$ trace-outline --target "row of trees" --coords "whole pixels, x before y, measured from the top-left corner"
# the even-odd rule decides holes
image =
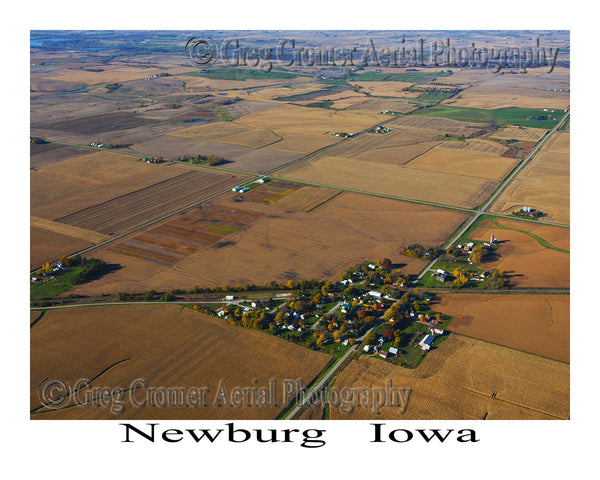
[[[222,164],[227,161],[222,157],[214,155],[203,155],[199,154],[195,156],[181,156],[177,157],[177,161],[186,161],[192,164],[199,164],[211,166]]]

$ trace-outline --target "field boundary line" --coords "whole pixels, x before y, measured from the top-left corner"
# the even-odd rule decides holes
[[[505,226],[497,223],[497,218],[489,219],[500,229],[510,230],[525,234],[536,240],[541,245],[546,248],[551,249],[563,253],[570,254],[570,251],[557,247],[551,244],[547,241],[540,237],[530,232],[510,227]],[[480,228],[485,228],[483,227],[477,227]]]

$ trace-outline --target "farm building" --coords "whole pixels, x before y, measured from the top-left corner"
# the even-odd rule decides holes
[[[432,334],[442,335],[444,334],[444,330],[436,327],[431,327],[430,330]]]
[[[433,336],[428,334],[423,337],[423,338],[419,343],[420,347],[421,345],[422,350],[429,350],[433,342],[434,338]]]
[[[387,358],[388,356],[388,352],[386,351],[381,350],[379,353],[379,357],[380,356],[383,358]]]
[[[366,345],[363,347],[363,351],[367,353],[371,352],[370,351],[370,347],[371,349],[370,345]]]
[[[373,291],[369,291],[368,294],[377,298],[381,298],[382,294],[381,292]]]
[[[389,350],[389,354],[392,355],[397,355],[399,351],[398,349],[394,347],[390,347]]]

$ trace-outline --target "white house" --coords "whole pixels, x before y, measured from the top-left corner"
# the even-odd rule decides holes
[[[434,338],[433,336],[428,334],[423,337],[423,338],[419,343],[420,347],[421,345],[422,350],[429,350],[433,342]]]
[[[433,334],[443,335],[444,334],[444,330],[436,327],[433,327],[429,329],[432,333]]]
[[[371,349],[370,345],[366,345],[363,347],[363,351],[367,353],[371,352],[370,351],[370,347]]]

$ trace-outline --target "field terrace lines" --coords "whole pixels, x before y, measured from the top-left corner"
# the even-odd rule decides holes
[[[122,233],[138,225],[205,198],[239,182],[239,178],[232,175],[226,175],[203,171],[190,171],[155,184],[120,196],[104,202],[56,219],[56,221],[106,234]]]

